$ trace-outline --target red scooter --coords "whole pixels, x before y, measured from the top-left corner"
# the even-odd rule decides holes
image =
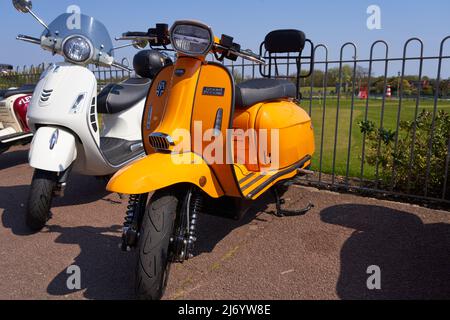
[[[30,131],[27,122],[27,111],[35,86],[33,85],[25,85],[16,89],[0,90],[0,155],[13,146],[18,145],[24,145],[28,144],[32,141],[33,135]]]

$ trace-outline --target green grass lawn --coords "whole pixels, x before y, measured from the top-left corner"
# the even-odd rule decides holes
[[[361,171],[361,164],[363,141],[363,136],[358,125],[365,117],[366,101],[355,98],[353,113],[353,120],[351,123],[351,99],[346,97],[341,99],[338,126],[335,174],[346,177],[347,169],[348,150],[350,144],[349,173],[350,177],[360,177]],[[315,129],[316,139],[316,153],[314,157],[313,169],[319,171],[320,154],[322,135],[322,129],[324,129],[323,140],[323,150],[322,173],[332,173],[335,138],[336,121],[337,113],[337,101],[336,97],[328,97],[327,100],[325,114],[325,122],[322,121],[324,112],[323,101],[313,100],[312,105],[312,117]],[[395,131],[397,125],[399,102],[396,98],[391,100],[386,100],[383,119],[384,125],[382,127]],[[382,106],[382,100],[373,99],[369,101],[368,119],[380,126],[381,122]],[[403,101],[400,117],[401,121],[414,119],[416,110],[416,101],[408,99]],[[420,101],[419,114],[423,109],[432,111],[434,107],[434,101],[430,99],[425,99]],[[372,180],[375,176],[375,168],[365,164],[364,174],[364,178]],[[450,101],[441,100],[438,104],[438,109],[450,112]],[[309,112],[310,106],[309,100],[304,100],[301,106]],[[351,142],[350,141],[350,128],[352,129]]]

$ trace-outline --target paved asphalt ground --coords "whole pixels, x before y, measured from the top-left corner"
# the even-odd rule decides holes
[[[316,206],[307,216],[278,219],[272,215],[273,205],[256,209],[242,221],[238,222],[202,215],[199,230],[200,237],[195,258],[182,265],[174,265],[165,299],[385,299],[450,298],[450,213],[401,204],[296,187],[292,187],[286,196],[292,206],[299,207],[311,200]],[[126,205],[117,195],[106,194],[103,183],[92,178],[73,176],[66,198],[56,200],[49,227],[39,234],[30,234],[24,225],[24,212],[32,171],[27,164],[27,153],[22,147],[0,156],[0,299],[132,299],[135,253],[122,253],[118,248],[121,226]],[[80,266],[82,273],[82,290],[74,292],[67,290],[67,268],[72,265]],[[367,290],[367,268],[372,265],[380,266],[382,290],[372,291]]]

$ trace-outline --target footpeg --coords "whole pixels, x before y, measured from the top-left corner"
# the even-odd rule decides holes
[[[276,204],[276,210],[275,215],[278,217],[285,217],[302,216],[306,214],[310,211],[316,206],[310,202],[305,208],[298,210],[286,210],[282,208],[282,205],[286,204],[286,200],[280,197],[280,195],[278,190],[276,187],[272,189],[275,198]]]

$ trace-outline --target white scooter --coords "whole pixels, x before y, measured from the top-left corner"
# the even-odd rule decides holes
[[[0,155],[13,146],[18,145],[26,145],[31,142],[33,135],[30,131],[27,122],[27,111],[35,86],[31,85],[24,85],[23,87],[0,91]]]
[[[144,155],[141,131],[142,114],[152,77],[171,60],[157,51],[149,50],[139,52],[135,57],[134,62],[135,72],[142,77],[129,79],[122,83],[109,85],[97,95],[97,81],[95,76],[86,66],[90,64],[107,67],[113,66],[130,71],[127,67],[114,61],[113,52],[117,48],[113,48],[112,41],[105,26],[94,18],[84,15],[78,16],[78,26],[72,26],[73,14],[62,14],[48,26],[31,11],[32,5],[30,0],[13,0],[14,5],[18,11],[32,14],[46,29],[39,39],[20,35],[17,39],[40,45],[44,49],[65,57],[65,62],[52,65],[43,73],[38,83],[28,111],[29,125],[35,135],[31,144],[29,163],[35,170],[28,201],[27,224],[29,228],[36,231],[42,229],[51,217],[50,210],[53,196],[63,196],[69,175],[72,171],[85,175],[100,177],[108,177],[128,164]],[[134,43],[135,47],[143,48],[145,44]]]

